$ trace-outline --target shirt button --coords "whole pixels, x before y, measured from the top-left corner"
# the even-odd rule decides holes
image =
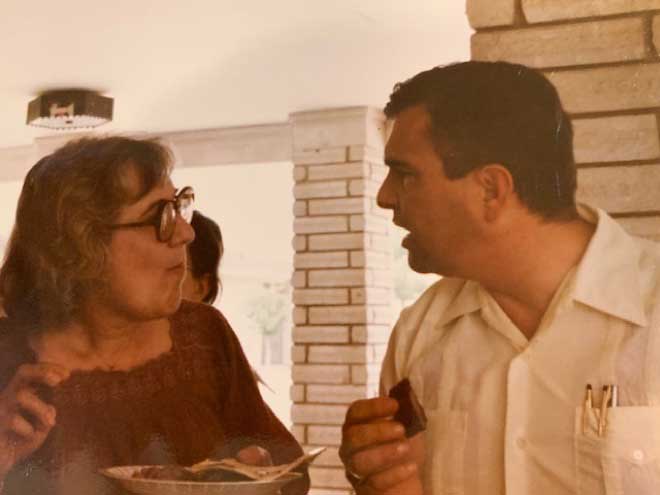
[[[637,461],[641,461],[643,460],[645,456],[643,451],[639,449],[635,449],[637,450],[634,450],[632,455],[635,460]]]
[[[524,449],[526,446],[526,441],[524,438],[520,437],[516,440],[516,444],[520,449]]]

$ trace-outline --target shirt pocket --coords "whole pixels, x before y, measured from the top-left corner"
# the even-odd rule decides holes
[[[589,410],[586,416],[586,424],[583,432],[582,414],[583,407],[577,409],[576,419],[575,449],[578,490],[578,494],[637,495],[656,495],[660,489],[660,407],[643,407],[617,407],[608,409],[606,427],[602,437],[598,436],[598,416],[595,410]]]
[[[426,442],[425,449],[428,457],[425,463],[425,486],[431,486],[430,493],[434,495],[463,495],[465,491],[465,458],[467,413],[463,411],[446,411],[432,410],[427,412],[427,431],[425,436]]]

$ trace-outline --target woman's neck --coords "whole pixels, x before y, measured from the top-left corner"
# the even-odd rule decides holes
[[[115,370],[129,370],[147,362],[169,351],[172,346],[169,320],[165,318],[140,322],[121,322],[115,319],[103,320],[95,317],[78,319],[61,328],[47,330],[35,336],[29,341],[40,362],[51,362],[62,365],[71,370],[90,370],[94,369]]]

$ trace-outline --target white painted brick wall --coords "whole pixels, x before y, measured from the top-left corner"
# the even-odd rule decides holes
[[[294,345],[291,350],[291,359],[293,363],[303,363],[306,361],[307,351],[307,347],[300,345]]]
[[[356,343],[387,343],[391,334],[392,325],[382,325],[370,324],[372,325],[360,326],[356,326],[352,327],[351,336],[351,342]]]
[[[623,110],[642,109],[660,106],[660,63],[636,64],[622,66],[594,68],[549,73],[548,77],[557,88],[567,111],[572,113],[587,112],[599,112]]]
[[[474,28],[480,28],[498,26],[513,25],[515,20],[515,8],[516,0],[467,0],[467,14],[470,25]]]
[[[348,152],[348,148],[344,146],[339,146],[341,147],[331,148],[313,149],[305,151],[298,150],[294,151],[293,160],[294,163],[302,165],[327,164],[347,161]]]
[[[292,377],[294,382],[303,383],[314,383],[323,384],[327,383],[334,384],[342,384],[351,383],[351,373],[349,365],[338,365],[294,365],[292,368]]]
[[[363,286],[367,284],[365,269],[337,269],[335,270],[313,270],[308,272],[308,287],[348,287]]]
[[[343,232],[348,231],[348,218],[344,216],[324,216],[320,217],[312,217],[294,218],[294,233],[299,234],[328,233],[333,232]]]
[[[660,9],[660,0],[522,0],[522,8],[526,19],[533,23],[560,20],[569,20],[579,18],[608,16],[606,15],[624,14],[656,9]]]
[[[293,208],[293,212],[294,216],[298,217],[302,217],[307,215],[307,201],[299,200],[295,200]]]
[[[350,340],[350,326],[326,325],[328,326],[296,326],[293,330],[293,341],[296,343],[348,343]]]
[[[389,220],[375,216],[371,214],[364,215],[364,214],[350,215],[350,231],[369,232],[385,234],[389,232],[390,224]]]
[[[365,389],[364,385],[340,385],[336,386],[326,385],[307,385],[307,401],[315,403],[348,404],[356,400],[364,398],[365,394]]]
[[[660,147],[658,139],[658,128],[656,115],[650,114],[638,115],[577,119],[573,121],[574,135],[574,148],[576,163],[644,160],[660,158]]]
[[[292,312],[292,319],[295,324],[303,324],[307,323],[307,309],[304,307],[294,307],[293,311]]]
[[[356,163],[349,163],[326,165],[308,167],[307,176],[307,180],[313,181],[322,180],[344,179],[361,178],[365,176],[369,173],[369,167],[367,163],[361,162]]]
[[[368,179],[356,179],[350,181],[349,186],[349,194],[352,196],[364,196],[371,197],[375,198],[381,185],[381,182]]]
[[[377,284],[389,270],[387,213],[375,207],[375,197],[385,172],[382,164],[385,123],[381,112],[357,108],[295,114],[291,118],[294,143],[294,198],[294,257],[293,294],[294,310],[292,387],[290,393],[295,402],[292,411],[292,420],[307,445],[338,445],[338,435],[348,402],[375,393],[374,379],[363,365],[372,365],[383,345],[373,332],[357,330],[382,319],[382,312],[373,308],[376,301],[387,304],[385,290],[354,292],[349,291]],[[346,493],[347,486],[336,449],[313,466],[316,471],[312,476],[312,493],[327,490],[333,493]],[[351,366],[362,366],[364,383],[352,383]],[[364,342],[351,343],[357,331]],[[379,246],[367,248],[374,241]]]
[[[644,18],[626,18],[622,19],[603,20],[564,25],[555,25],[546,27],[477,33],[471,39],[472,58],[476,60],[495,61],[505,59],[511,62],[542,68],[638,60],[644,58],[646,53],[644,26]]]
[[[309,215],[323,215],[360,213],[365,211],[365,198],[361,197],[351,197],[349,198],[323,199],[309,201]]]
[[[332,425],[342,425],[345,417],[347,406],[341,405],[323,405],[321,408],[313,404],[294,404],[291,411],[293,422],[297,424],[309,424]]]
[[[320,198],[341,197],[346,196],[348,191],[346,181],[340,181],[309,182],[301,183],[297,183],[294,187],[294,197],[297,199]]]
[[[373,310],[363,305],[354,305],[350,306],[333,306],[309,307],[308,312],[309,323],[314,325],[331,324],[363,324],[369,321],[369,315]]]
[[[307,274],[305,271],[295,271],[292,276],[291,282],[293,287],[297,288],[306,286],[306,282]]]
[[[660,210],[660,164],[623,167],[608,167],[581,169],[578,173],[578,199],[593,204],[613,213],[622,213],[654,211]]]
[[[299,305],[340,305],[349,303],[349,290],[344,288],[342,289],[331,288],[327,289],[294,289],[293,296],[294,304]]]
[[[328,363],[362,364],[367,362],[368,358],[367,354],[369,351],[367,347],[363,345],[346,345],[342,346],[324,345],[310,345],[308,348],[308,363]]]
[[[660,216],[650,216],[648,217],[626,218],[619,218],[618,221],[628,232],[634,235],[647,238],[654,241],[660,241]]]
[[[350,366],[350,379],[352,384],[366,384],[370,383],[374,384],[378,383],[381,363],[371,363],[362,365],[358,364]]]
[[[304,235],[295,235],[293,239],[292,240],[292,247],[296,252],[305,251],[307,250],[307,237]]]
[[[344,268],[349,266],[349,256],[347,251],[332,251],[330,252],[298,253],[294,255],[294,269],[315,268]]]
[[[335,426],[308,426],[308,443],[312,445],[340,446],[341,441],[342,431],[341,427]],[[364,387],[357,387],[361,389],[364,394]]]
[[[360,233],[350,233],[346,234],[311,235],[308,237],[309,247],[309,251],[321,251],[347,249],[360,249],[364,248],[366,243],[365,236]]]
[[[339,449],[331,446],[325,451],[314,461],[316,466],[321,467],[338,467],[343,469],[343,465],[339,456]]]

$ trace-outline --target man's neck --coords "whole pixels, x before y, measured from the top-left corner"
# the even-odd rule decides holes
[[[579,263],[583,256],[595,229],[593,225],[579,219],[571,222],[561,223],[538,223],[503,242],[501,250],[495,247],[496,256],[490,258],[498,260],[496,264],[484,262],[485,271],[479,273],[476,278],[488,291],[512,321],[529,339],[534,335],[556,292],[571,269]]]

